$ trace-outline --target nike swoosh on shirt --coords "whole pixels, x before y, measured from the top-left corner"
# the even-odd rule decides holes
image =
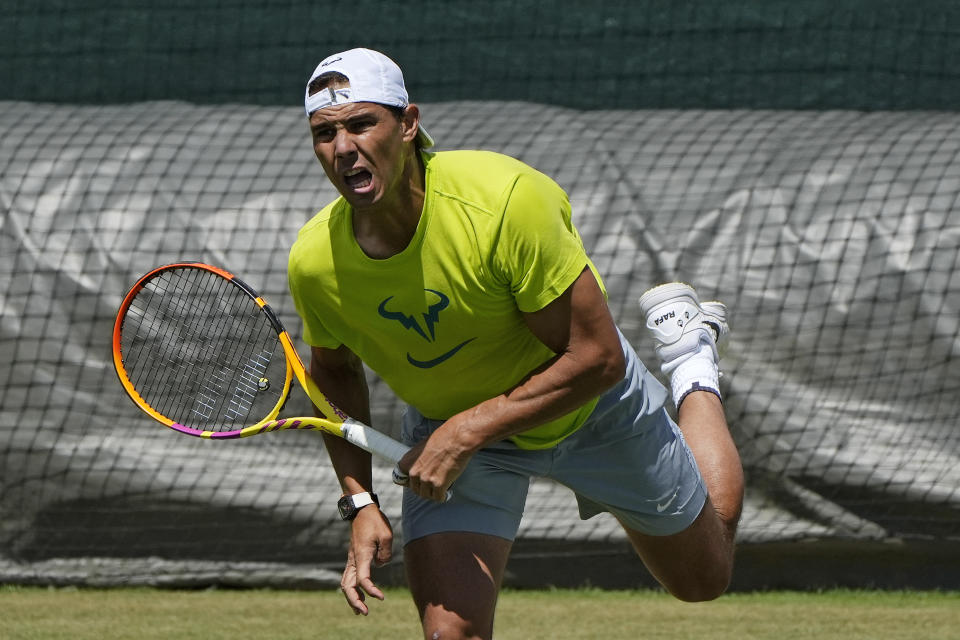
[[[475,337],[467,340],[456,346],[449,351],[433,359],[425,361],[418,360],[412,357],[408,351],[407,356],[408,361],[414,366],[425,369],[434,367],[446,361],[454,355],[467,344],[475,339]]]

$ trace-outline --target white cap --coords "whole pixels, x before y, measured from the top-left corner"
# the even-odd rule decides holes
[[[405,108],[410,104],[401,69],[395,62],[380,52],[363,48],[356,48],[328,56],[316,68],[308,81],[305,96],[305,109],[308,117],[317,110],[340,104],[360,102],[370,102],[396,107]],[[330,88],[310,95],[310,85],[318,76],[332,72],[343,74],[349,81],[350,86],[338,89]],[[421,147],[428,148],[434,145],[434,140],[421,125],[418,131],[418,137]]]

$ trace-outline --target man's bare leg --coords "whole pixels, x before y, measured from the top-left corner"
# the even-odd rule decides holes
[[[736,530],[741,515],[744,492],[744,477],[739,455],[727,426],[720,398],[711,392],[700,391],[686,395],[678,410],[678,425],[696,461],[708,491],[713,507],[723,524],[732,556]]]
[[[641,297],[640,304],[647,328],[654,337],[657,354],[661,361],[661,369],[670,379],[672,395],[678,411],[678,425],[696,461],[708,491],[713,507],[723,524],[732,556],[735,533],[742,510],[744,479],[741,461],[726,422],[719,387],[719,345],[724,345],[729,328],[726,321],[726,307],[717,301],[700,303],[695,290],[683,283],[669,283],[650,290]]]
[[[498,537],[468,532],[450,532],[431,535],[411,541],[406,545],[404,556],[409,586],[421,618],[425,640],[488,639],[492,637],[495,608],[512,542]]]

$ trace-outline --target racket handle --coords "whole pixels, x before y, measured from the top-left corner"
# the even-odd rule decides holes
[[[408,451],[409,447],[355,420],[348,419],[341,426],[344,439],[365,450],[392,462],[396,464],[392,475],[394,483],[403,486],[407,486],[410,478],[400,470],[398,464],[400,460]],[[453,496],[452,491],[448,490],[444,500],[448,500]]]
[[[405,487],[409,485],[409,476],[401,470],[398,463],[394,468],[392,474],[393,483]],[[447,490],[444,501],[448,501],[452,498],[453,494],[452,490]]]
[[[394,467],[392,474],[392,479],[394,484],[401,486],[409,486],[409,476],[400,469],[399,464]]]
[[[379,456],[391,462],[396,463],[405,455],[409,447],[355,420],[349,419],[341,425],[344,439],[353,444],[369,452]]]

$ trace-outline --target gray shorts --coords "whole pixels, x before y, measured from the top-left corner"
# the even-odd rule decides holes
[[[435,533],[455,531],[482,533],[513,540],[518,530],[531,477],[550,478],[574,491],[582,520],[603,512],[613,513],[625,526],[650,535],[669,535],[684,530],[697,518],[706,500],[706,489],[693,457],[676,424],[662,407],[668,393],[647,370],[621,335],[628,364],[625,379],[602,397],[588,420],[579,430],[549,450],[524,450],[505,440],[478,451],[452,487],[453,498],[442,504],[420,498],[405,488],[403,502],[403,534],[406,542]],[[403,418],[403,441],[410,445],[423,441],[443,422],[425,418],[409,406]]]

